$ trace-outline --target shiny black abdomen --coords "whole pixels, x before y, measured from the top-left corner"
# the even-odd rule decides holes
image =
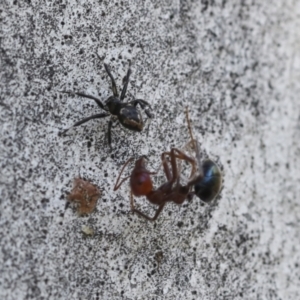
[[[199,197],[202,201],[206,202],[210,202],[211,201],[217,196],[219,192],[221,187],[222,179],[221,173],[219,168],[214,162],[210,160],[205,160],[202,166],[203,177],[199,178],[198,182],[195,183],[194,188],[195,193],[197,197]]]

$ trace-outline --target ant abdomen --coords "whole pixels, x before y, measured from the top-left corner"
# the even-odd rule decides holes
[[[212,201],[219,193],[221,187],[222,181],[222,177],[221,172],[219,168],[216,163],[211,160],[205,160],[202,165],[202,174],[198,177],[199,179],[195,181],[194,187],[195,195],[203,201],[207,203]]]

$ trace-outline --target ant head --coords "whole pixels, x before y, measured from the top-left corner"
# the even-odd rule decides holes
[[[144,155],[142,156],[138,159],[136,160],[135,164],[135,168],[136,170],[141,168],[144,169],[145,169],[146,161],[147,160],[148,162],[148,157]]]
[[[150,172],[146,169],[145,164],[146,157],[142,156],[136,161],[134,169],[132,172],[130,179],[130,184],[132,192],[135,196],[140,196],[147,195],[153,190],[153,186],[152,181],[150,176]]]
[[[145,158],[146,157],[142,156],[137,160],[136,160],[134,168],[136,170],[140,169],[144,169],[145,167]]]
[[[221,172],[219,168],[216,163],[210,160],[205,160],[202,165],[202,174],[197,177],[194,182],[194,189],[195,195],[203,201],[207,203],[211,202],[214,198],[218,195],[221,188],[222,181],[222,177]]]

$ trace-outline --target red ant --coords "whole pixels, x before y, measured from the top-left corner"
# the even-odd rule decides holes
[[[121,174],[123,173],[124,169],[134,158],[130,158],[124,165],[119,175],[113,191],[117,191],[124,181],[130,178],[131,196],[131,210],[150,221],[155,221],[167,202],[173,202],[177,204],[182,204],[187,197],[189,197],[190,191],[190,186],[182,186],[179,182],[179,176],[177,167],[176,158],[188,161],[192,166],[191,176],[192,178],[196,170],[196,165],[195,161],[176,148],[172,148],[170,152],[165,152],[161,155],[162,163],[167,180],[167,182],[161,185],[158,189],[154,190],[152,181],[150,175],[156,174],[156,172],[151,172],[146,169],[145,164],[145,157],[141,157],[136,161],[135,166],[130,176],[125,177],[120,181]],[[134,207],[133,195],[138,197],[145,196],[152,203],[159,206],[153,218],[146,215]],[[172,173],[165,158],[168,154],[171,158]]]
[[[186,155],[184,152],[176,148],[172,148],[170,152],[163,152],[161,156],[162,163],[167,182],[161,185],[158,189],[154,190],[152,181],[150,175],[156,174],[156,172],[151,172],[146,169],[145,164],[145,157],[141,157],[136,161],[135,166],[131,174],[120,181],[120,178],[125,168],[134,158],[131,158],[124,164],[116,182],[114,189],[114,191],[118,190],[125,180],[126,181],[130,177],[131,197],[131,210],[150,221],[155,221],[161,212],[167,202],[173,202],[177,204],[182,204],[187,199],[192,199],[194,195],[206,202],[210,201],[216,197],[219,192],[221,183],[221,177],[219,169],[215,163],[210,160],[206,160],[201,166],[200,174],[195,179],[194,177],[197,167],[197,163],[195,159]],[[151,203],[159,206],[153,218],[146,215],[134,207],[133,195],[138,197],[145,196]],[[179,173],[176,159],[184,160],[191,164],[191,172],[188,183],[185,185],[180,184],[180,175]],[[190,123],[188,116],[188,110],[186,112],[189,130],[192,139],[191,142],[196,150],[198,150],[196,141],[193,138]],[[170,156],[171,170],[170,169],[166,157]],[[195,192],[191,192],[191,187],[194,187]]]

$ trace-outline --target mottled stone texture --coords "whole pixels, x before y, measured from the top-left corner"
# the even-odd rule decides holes
[[[109,0],[71,1],[3,0],[0,9],[0,77],[0,151],[1,167],[0,190],[0,299],[300,299],[300,117],[300,6],[297,0],[249,1],[113,1]],[[195,199],[180,206],[168,204],[155,224],[130,213],[129,188],[126,183],[115,193],[112,189],[121,166],[131,156],[148,155],[150,170],[159,168],[161,153],[173,147],[183,147],[189,140],[184,114],[185,106],[189,106],[194,131],[203,152],[220,165],[224,176],[223,190],[213,205],[205,206]],[[113,93],[102,63],[109,63],[120,89],[130,61],[132,65],[132,74],[126,101],[136,98],[148,100],[156,113],[148,132],[137,133],[126,130],[117,125],[113,129],[113,152],[109,151],[106,141],[107,119],[93,121],[69,131],[67,136],[61,138],[58,133],[82,118],[100,112],[92,100],[61,94],[61,90],[79,91],[96,95],[103,101]],[[66,193],[72,189],[73,178],[86,178],[103,192],[95,210],[90,216],[79,217],[73,207],[66,207]],[[153,215],[153,209],[145,199],[136,199],[141,210]],[[82,228],[91,228],[95,235],[88,236],[82,232]],[[156,186],[164,180],[163,176],[157,176]]]

